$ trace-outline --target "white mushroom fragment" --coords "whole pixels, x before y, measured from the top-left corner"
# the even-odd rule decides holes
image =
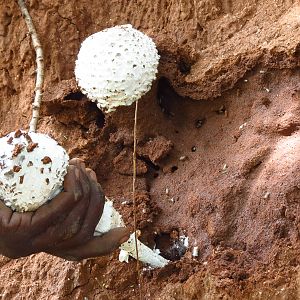
[[[115,209],[111,200],[107,199],[106,200],[102,216],[95,230],[95,235],[100,235],[107,232],[111,229],[119,227],[125,226],[121,216]],[[139,260],[144,263],[149,265],[154,268],[165,267],[169,262],[168,260],[159,255],[156,251],[152,250],[138,240],[137,243],[138,246]],[[137,258],[135,246],[135,235],[133,232],[127,242],[123,243],[120,247],[121,251],[120,250],[119,260],[128,262],[129,255],[136,259]]]
[[[75,70],[75,75],[79,86],[82,92],[88,96],[91,100],[97,103],[98,107],[108,112],[114,111],[117,106],[130,105],[141,97],[150,90],[153,81],[156,77],[159,57],[156,47],[152,39],[143,33],[135,29],[130,24],[112,27],[96,33],[90,36],[84,40],[81,46],[76,63]]]
[[[63,187],[64,176],[66,176],[69,157],[64,149],[58,145],[56,141],[44,134],[31,132],[27,133],[19,130],[0,138],[0,198],[4,201],[6,205],[19,212],[33,211],[49,200],[53,198],[62,191]]]

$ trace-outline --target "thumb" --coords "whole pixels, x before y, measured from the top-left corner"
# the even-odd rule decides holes
[[[83,245],[77,247],[64,252],[67,254],[62,256],[65,257],[73,258],[76,260],[106,255],[109,254],[118,248],[120,245],[128,240],[130,235],[130,231],[126,228],[120,227],[111,230],[103,235],[94,237]]]

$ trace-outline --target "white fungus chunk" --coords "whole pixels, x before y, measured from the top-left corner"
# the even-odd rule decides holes
[[[109,112],[113,111],[119,106],[130,105],[141,97],[150,90],[153,81],[156,77],[159,57],[156,47],[152,39],[143,33],[135,29],[129,24],[109,28],[91,35],[82,42],[76,63],[75,70],[75,75],[81,91],[87,95],[89,99],[95,102],[99,108]]]
[[[59,146],[55,140],[44,134],[32,132],[28,133],[19,130],[0,138],[0,197],[6,205],[19,212],[33,211],[49,200],[53,198],[62,191],[63,187],[64,176],[66,175],[69,158],[63,147]]]

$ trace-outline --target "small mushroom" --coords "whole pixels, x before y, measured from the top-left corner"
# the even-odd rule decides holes
[[[19,212],[33,211],[46,202],[52,199],[62,190],[64,177],[66,175],[69,157],[64,149],[58,145],[56,141],[44,134],[31,132],[29,133],[19,130],[0,138],[0,180],[3,184],[0,187],[0,198],[4,201],[6,205]],[[51,164],[51,173],[49,167],[45,168],[45,164]],[[11,172],[13,176],[8,176]]]

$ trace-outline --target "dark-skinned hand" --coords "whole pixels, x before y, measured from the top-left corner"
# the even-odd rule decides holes
[[[77,260],[109,254],[129,238],[129,231],[125,228],[116,228],[101,236],[94,237],[94,230],[102,214],[104,205],[105,198],[102,190],[100,186],[97,182],[96,174],[90,169],[86,169],[84,163],[78,159],[71,159],[69,169],[64,181],[64,190],[56,197],[33,212],[20,213],[12,211],[0,200],[0,254],[12,258],[17,258],[40,252],[44,252],[69,260]]]

